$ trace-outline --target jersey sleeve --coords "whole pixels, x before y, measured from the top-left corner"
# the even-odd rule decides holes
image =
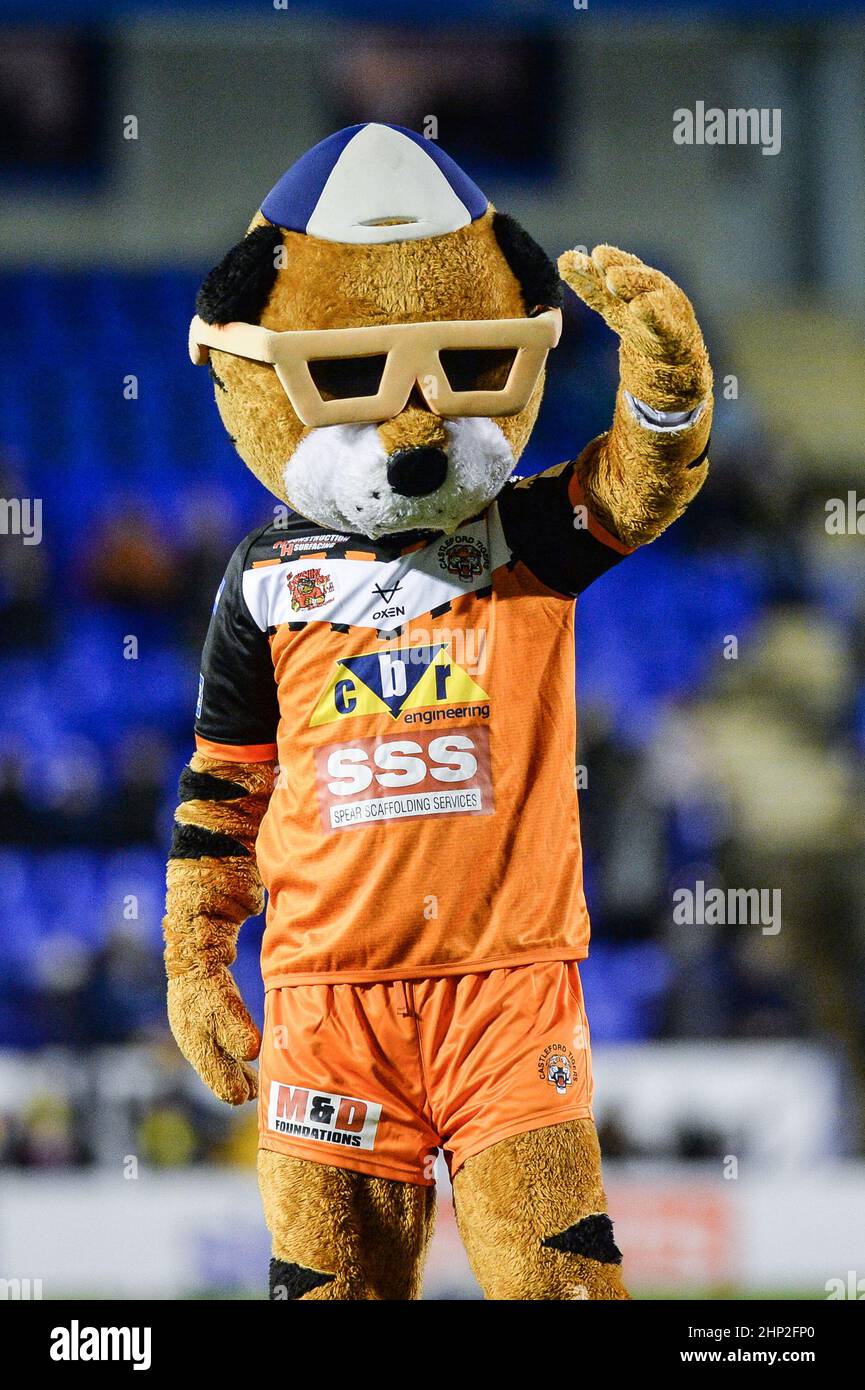
[[[278,695],[267,632],[258,626],[248,608],[243,591],[244,563],[249,547],[248,539],[234,552],[216,597],[203,652],[195,725],[196,746],[201,753],[230,762],[253,762],[277,758],[276,733],[279,720]]]
[[[567,462],[533,476],[508,483],[498,499],[499,513],[506,541],[515,559],[523,562],[534,575],[550,589],[575,598],[595,580],[632,551],[609,532],[593,517],[584,500],[573,462]]]

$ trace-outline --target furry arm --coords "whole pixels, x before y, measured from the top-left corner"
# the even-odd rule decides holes
[[[625,544],[634,547],[654,539],[681,514],[704,482],[709,465],[706,457],[712,417],[712,373],[702,335],[688,298],[667,276],[649,267],[636,257],[609,246],[598,246],[589,257],[575,250],[564,253],[557,262],[562,278],[588,306],[596,310],[620,338],[620,380],[612,429],[588,446],[578,461],[577,472],[587,504],[599,520]],[[658,422],[655,412],[688,412],[679,426]]]
[[[255,840],[274,785],[275,762],[227,763],[196,753],[181,776],[173,839],[167,872],[167,896],[164,926],[169,1022],[181,1052],[219,1099],[238,1105],[257,1095],[257,1074],[247,1063],[259,1054],[260,1035],[244,1004],[229,969],[235,958],[238,930],[246,918],[262,910],[263,890],[254,855]]]

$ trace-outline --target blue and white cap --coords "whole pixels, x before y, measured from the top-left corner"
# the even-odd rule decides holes
[[[358,244],[394,242],[438,236],[459,229],[484,214],[489,203],[485,195],[435,142],[397,125],[367,123],[346,128],[327,138],[305,153],[281,178],[262,203],[262,212],[271,223],[330,241]]]

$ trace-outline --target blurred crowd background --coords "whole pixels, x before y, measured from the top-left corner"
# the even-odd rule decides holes
[[[39,499],[42,540],[0,534],[0,1159],[8,1175],[113,1171],[130,1154],[152,1173],[249,1167],[255,1156],[255,1115],[216,1106],[178,1056],[166,1028],[160,928],[164,867],[178,776],[190,750],[199,654],[214,593],[233,547],[274,505],[231,450],[204,374],[189,366],[184,336],[201,276],[239,236],[262,195],[300,152],[339,125],[376,118],[436,131],[440,142],[555,255],[568,245],[612,241],[668,271],[691,292],[709,344],[719,389],[709,482],[676,528],[601,580],[577,605],[581,807],[594,947],[583,974],[598,1075],[598,1120],[613,1173],[649,1163],[671,1183],[719,1173],[725,1156],[771,1154],[757,1177],[817,1161],[852,1164],[863,1155],[865,1076],[865,515],[857,531],[857,487],[865,498],[865,115],[865,16],[858,4],[746,5],[498,4],[382,5],[104,4],[67,4],[61,23],[0,7],[0,323],[0,499]],[[609,424],[617,379],[616,340],[568,291],[563,342],[552,358],[542,417],[520,470],[532,473],[572,455]],[[676,146],[672,112],[697,103],[781,110],[782,148]],[[673,893],[697,885],[781,890],[782,928],[675,923]],[[243,930],[235,975],[248,1003],[260,1013],[259,920]],[[227,1289],[244,1280],[224,1250],[197,1281]],[[839,535],[826,522],[834,498],[852,519]],[[744,1111],[736,1094],[763,1077]],[[442,1264],[439,1289],[463,1287]]]

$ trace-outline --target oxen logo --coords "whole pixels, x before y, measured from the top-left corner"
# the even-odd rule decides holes
[[[483,544],[471,536],[458,535],[448,539],[438,548],[437,555],[440,566],[449,574],[463,581],[467,582],[484,572],[489,565],[489,553]]]
[[[294,611],[307,611],[321,607],[331,600],[334,592],[333,580],[329,576],[316,567],[287,575],[287,586],[291,595],[291,606]]]
[[[541,1079],[554,1086],[559,1095],[564,1095],[573,1083],[575,1064],[575,1059],[570,1050],[555,1042],[543,1051],[538,1060],[538,1074]]]

